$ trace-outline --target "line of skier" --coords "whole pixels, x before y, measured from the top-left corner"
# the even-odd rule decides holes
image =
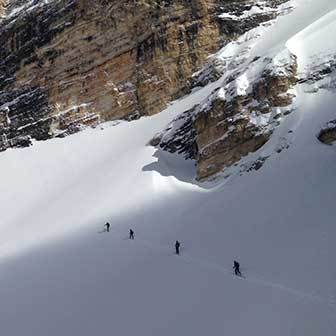
[[[234,272],[236,276],[242,276],[241,272],[240,271],[240,265],[238,261],[234,260],[233,265]],[[180,250],[181,244],[178,240],[176,240],[175,245],[175,254],[178,255],[180,254]],[[133,230],[131,229],[129,229],[129,239],[133,240],[135,239],[135,235]],[[110,232],[110,223],[107,222],[104,226],[106,228],[105,232]]]

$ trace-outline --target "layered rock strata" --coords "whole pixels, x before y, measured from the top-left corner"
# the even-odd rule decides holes
[[[257,150],[267,142],[275,126],[279,123],[279,118],[290,111],[279,109],[290,106],[295,95],[289,90],[296,82],[297,65],[295,55],[290,55],[287,63],[283,65],[283,71],[274,71],[271,64],[273,60],[261,60],[266,65],[260,76],[255,82],[251,82],[245,92],[234,96],[223,94],[226,89],[230,89],[231,84],[225,89],[219,90],[206,108],[199,111],[194,118],[193,124],[197,135],[195,139],[198,150],[197,158],[198,166],[198,178],[203,179],[215,174],[237,162],[244,156]],[[236,82],[231,85],[236,88],[241,84]],[[243,79],[238,77],[238,81]]]
[[[135,0],[108,1],[104,0],[0,0],[0,45],[0,119],[9,121],[1,125],[1,139],[7,139],[0,144],[2,149],[17,143],[25,143],[28,138],[43,139],[70,134],[88,125],[93,126],[105,121],[122,118],[132,119],[157,113],[170,101],[188,91],[195,85],[201,85],[209,80],[204,72],[195,77],[191,75],[202,67],[210,54],[255,26],[276,16],[276,6],[287,0],[274,0],[266,2],[239,0],[234,1],[220,0]],[[255,6],[268,9],[252,15],[245,14],[254,10]],[[221,13],[229,13],[232,17],[224,17]],[[214,77],[215,72],[211,71],[209,78]]]
[[[297,82],[297,58],[286,49],[276,51],[268,56],[259,56],[258,51],[253,49],[262,35],[267,32],[267,27],[272,25],[273,19],[276,15],[288,13],[291,9],[280,1],[266,3],[246,8],[246,4],[241,4],[243,11],[238,12],[232,9],[220,15],[220,19],[225,21],[228,28],[228,22],[236,23],[237,28],[246,26],[248,31],[232,42],[210,58],[204,68],[193,76],[195,85],[202,85],[214,80],[218,80],[217,88],[198,106],[191,111],[187,111],[175,120],[164,130],[155,136],[151,143],[171,152],[181,152],[185,157],[194,159],[197,163],[197,178],[202,181],[216,174],[235,164],[248,154],[256,151],[268,141],[274,129],[286,115],[292,111],[292,104],[295,94],[292,88]],[[253,169],[261,166],[266,159],[262,158]],[[256,27],[249,26],[250,22],[257,23]]]
[[[220,35],[220,23],[214,13],[215,9],[213,2],[200,0],[154,1],[59,0],[48,1],[34,0],[30,1],[12,0],[7,7],[5,16],[0,23],[0,112],[1,119],[10,121],[1,125],[3,138],[8,139],[1,145],[2,149],[15,143],[15,138],[30,137],[41,139],[73,133],[85,125],[96,125],[101,122],[121,118],[132,119],[144,115],[151,115],[157,113],[171,100],[182,94],[191,75],[201,67],[209,54],[217,50],[223,41]]]
[[[291,112],[291,105],[295,96],[290,88],[296,83],[297,64],[295,56],[285,52],[283,63],[277,68],[271,59],[257,60],[263,67],[260,76],[256,77],[254,81],[249,82],[242,93],[242,79],[248,79],[248,73],[244,73],[234,79],[230,78],[228,83],[213,93],[204,104],[196,107],[191,111],[187,111],[176,119],[162,132],[156,135],[150,144],[159,146],[168,151],[182,153],[186,159],[191,158],[197,160],[197,178],[202,180],[221,172],[224,168],[232,165],[251,152],[255,152],[267,142],[274,129],[279,123],[281,118]]]

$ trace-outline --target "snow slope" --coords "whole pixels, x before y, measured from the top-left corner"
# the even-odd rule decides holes
[[[2,216],[0,226],[0,254],[1,258],[0,287],[1,306],[0,323],[2,334],[7,336],[106,335],[203,335],[334,336],[336,331],[336,267],[334,262],[336,229],[335,220],[336,147],[320,144],[315,136],[325,123],[335,117],[336,97],[332,90],[322,89],[310,94],[306,84],[296,86],[296,110],[283,120],[266,146],[244,160],[271,153],[284,142],[290,146],[279,154],[273,154],[260,170],[242,174],[236,173],[214,185],[197,185],[193,180],[195,165],[172,154],[160,153],[146,143],[178,114],[203,101],[213,90],[221,85],[220,80],[174,103],[159,115],[129,123],[125,122],[103,125],[102,129],[88,130],[67,138],[35,143],[30,149],[9,150],[0,155],[1,174],[0,207]],[[336,4],[322,0],[317,1],[295,0],[296,8],[291,14],[279,18],[251,53],[273,53],[287,47],[298,56],[300,69],[305,69],[314,60],[336,52],[336,44],[320,42],[327,32],[336,30]],[[241,262],[244,279],[234,277],[231,270],[233,258]],[[173,245],[176,238],[182,242],[181,257],[174,256]],[[106,220],[111,223],[111,233],[100,233]],[[128,228],[134,228],[135,241],[127,240]]]

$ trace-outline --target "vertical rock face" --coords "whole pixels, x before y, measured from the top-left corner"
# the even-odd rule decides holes
[[[260,70],[260,74],[253,73],[254,78],[247,73],[237,72],[238,78],[230,77],[228,82],[223,81],[223,87],[215,91],[204,104],[184,113],[175,120],[162,132],[152,139],[151,144],[172,152],[178,152],[184,155],[186,159],[191,158],[197,160],[197,176],[200,181],[210,177],[237,162],[244,156],[259,149],[268,141],[274,129],[279,123],[278,119],[290,112],[290,108],[285,108],[291,105],[294,96],[290,89],[296,83],[297,66],[296,57],[290,53],[285,52],[278,67],[274,65],[272,59],[261,59],[254,62],[260,63],[255,65]]]
[[[123,0],[117,1],[95,0],[54,0],[50,1],[34,0],[30,1],[12,0],[7,6],[5,17],[0,22],[0,118],[5,121],[0,125],[3,142],[1,148],[11,146],[28,136],[38,139],[65,135],[77,131],[84,125],[95,125],[100,122],[120,118],[130,119],[159,112],[167,102],[180,95],[186,87],[192,74],[201,67],[209,54],[217,50],[222,41],[220,35],[220,24],[214,14],[213,2],[202,0],[157,1],[152,0],[140,1]],[[0,12],[4,5],[4,0],[0,0]]]
[[[276,70],[270,59],[259,60],[262,65],[262,72],[253,80],[247,79],[250,77],[248,73],[242,74],[232,83],[228,84],[225,89],[220,89],[215,95],[209,106],[199,111],[194,119],[194,126],[196,130],[196,142],[198,150],[197,160],[198,164],[198,178],[203,179],[215,174],[237,162],[244,156],[259,149],[267,142],[274,128],[278,123],[277,119],[282,116],[277,114],[277,109],[291,105],[294,96],[290,91],[291,86],[296,83],[297,65],[295,55],[287,54],[282,60],[281,71]],[[248,80],[243,84],[241,79]],[[240,85],[244,85],[244,93]],[[233,87],[236,92],[232,93]]]
[[[268,141],[274,129],[279,123],[281,119],[291,111],[291,105],[295,96],[291,88],[296,83],[297,67],[296,57],[286,49],[276,51],[270,56],[257,56],[257,51],[253,53],[253,47],[266,30],[262,23],[281,13],[290,10],[284,6],[276,7],[280,2],[275,3],[275,7],[262,7],[246,9],[245,5],[239,5],[245,10],[229,12],[223,14],[225,21],[231,21],[230,30],[234,30],[238,34],[247,27],[248,32],[224,48],[211,58],[206,66],[194,76],[194,80],[197,85],[222,77],[220,83],[207,99],[191,111],[187,111],[176,119],[162,132],[152,140],[151,144],[172,152],[183,153],[186,158],[194,158],[197,162],[197,176],[199,180],[208,178],[235,164],[248,154],[256,151]],[[257,164],[251,166],[258,170],[266,158],[261,158]],[[255,27],[250,26],[251,20],[249,13],[253,16]],[[255,18],[254,12],[262,13]]]
[[[157,113],[170,101],[196,86],[201,86],[222,76],[223,80],[222,87],[213,93],[206,104],[184,113],[159,136],[151,142],[169,150],[183,152],[187,158],[198,159],[198,179],[204,179],[235,163],[243,156],[259,148],[268,140],[277,117],[273,109],[291,104],[293,95],[288,91],[295,79],[296,69],[295,57],[291,55],[280,55],[280,60],[251,58],[250,51],[262,30],[245,39],[239,40],[242,35],[277,17],[284,9],[279,9],[286,0],[257,1],[235,0],[122,0],[118,1],[100,0],[0,0],[0,121],[0,150],[15,146],[28,146],[31,138],[39,140],[64,136],[78,131],[85,126],[93,126],[105,121],[123,118],[128,120]],[[236,39],[235,44],[230,52],[208,60],[208,56]]]

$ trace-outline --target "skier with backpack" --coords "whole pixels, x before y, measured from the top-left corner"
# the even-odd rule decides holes
[[[175,249],[176,255],[179,255],[180,251],[180,245],[181,245],[179,241],[176,240],[175,245]]]
[[[134,239],[134,232],[131,228],[129,231],[129,239],[135,240]]]
[[[103,226],[106,227],[106,232],[109,232],[110,228],[110,224],[108,222]]]
[[[240,271],[240,266],[239,261],[238,263],[235,259],[234,261],[233,268],[236,276],[242,276],[241,272]]]

